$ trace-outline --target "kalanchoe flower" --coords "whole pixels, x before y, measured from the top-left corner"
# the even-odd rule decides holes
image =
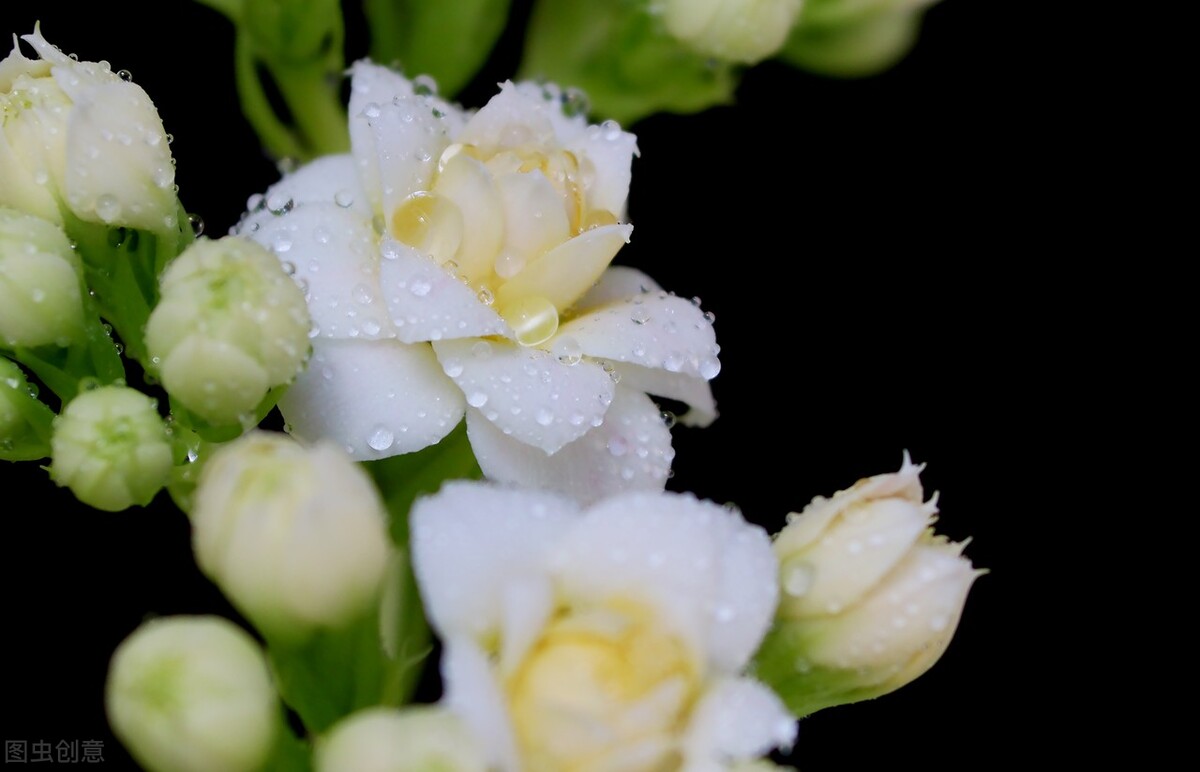
[[[375,708],[357,712],[340,722],[318,740],[315,751],[314,766],[316,772],[410,772],[414,770],[427,770],[441,772],[484,772],[488,769],[481,751],[465,725],[457,716],[441,708],[424,706],[403,709]]]
[[[783,46],[802,6],[801,0],[666,0],[662,9],[663,20],[669,33],[699,53],[723,60],[749,64],[753,64],[774,54]]]
[[[37,52],[37,59],[26,58],[17,44],[0,65],[0,180],[0,205],[17,208],[61,224],[64,210],[84,221],[162,232],[176,228],[177,199],[174,190],[174,172],[168,139],[159,116],[148,95],[123,73],[114,73],[106,62],[77,61],[47,42],[37,29],[22,38]]]
[[[255,431],[218,450],[201,472],[192,512],[194,551],[200,568],[216,583],[242,613],[268,635],[297,639],[321,627],[336,627],[348,621],[378,598],[390,554],[385,510],[367,474],[335,446],[326,442],[308,449],[283,434]]]
[[[447,691],[445,705],[462,717],[485,749],[490,765],[501,770],[540,769],[719,770],[791,742],[796,727],[777,697],[761,684],[740,675],[769,625],[777,601],[776,566],[766,534],[727,509],[685,495],[628,493],[599,502],[586,511],[552,493],[503,489],[480,483],[451,483],[435,496],[417,501],[412,513],[412,546],[415,572],[430,621],[444,642],[442,669]]]
[[[279,708],[263,651],[248,634],[226,619],[202,617],[165,617],[146,622],[117,647],[112,658],[106,689],[106,706],[112,729],[143,768],[152,772],[177,772],[181,770],[224,770],[228,772],[250,772],[261,769],[275,741]]]
[[[903,686],[929,669],[945,651],[955,630],[970,587],[979,573],[961,553],[964,546],[933,534],[931,524],[937,510],[935,500],[924,502],[919,476],[922,467],[913,465],[906,454],[900,472],[865,479],[828,499],[818,496],[800,514],[793,514],[774,542],[782,589],[777,625],[759,656],[759,675],[778,690],[798,716],[826,707],[876,697]]]
[[[51,476],[59,485],[69,487],[80,501],[101,510],[119,511],[134,505],[146,506],[166,482],[173,464],[172,452],[165,425],[158,413],[153,399],[132,388],[113,385],[83,391],[70,402],[55,421],[51,442],[52,456]]]
[[[287,276],[273,255],[253,241],[232,237],[215,240],[202,239],[190,245],[170,266],[161,279],[161,299],[146,324],[146,343],[153,365],[168,392],[187,408],[214,425],[255,423],[253,413],[271,389],[288,383],[301,370],[309,352],[308,334],[311,325],[302,291]]]
[[[350,112],[353,155],[321,158],[274,185],[238,230],[274,250],[306,287],[316,332],[312,362],[279,405],[296,436],[334,438],[360,460],[416,451],[444,438],[466,413],[470,442],[486,475],[504,481],[559,488],[585,500],[622,488],[662,489],[673,457],[669,434],[647,392],[683,401],[693,408],[680,420],[703,426],[716,416],[708,380],[720,370],[712,325],[695,304],[668,294],[636,270],[607,268],[632,231],[623,218],[636,139],[613,124],[589,126],[582,117],[565,117],[560,94],[554,87],[507,83],[481,111],[469,115],[429,94],[427,83],[412,83],[388,70],[362,61],[354,67]]]
[[[84,331],[80,262],[64,232],[54,222],[0,206],[0,344],[12,347],[33,347],[45,345],[66,346],[79,338]]]

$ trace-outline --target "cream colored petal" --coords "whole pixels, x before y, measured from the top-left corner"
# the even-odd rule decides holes
[[[515,735],[508,713],[505,697],[484,652],[470,637],[458,635],[445,638],[441,666],[442,678],[445,685],[444,704],[465,722],[488,759],[489,768],[503,772],[517,772],[521,769],[518,759]]]
[[[725,678],[717,681],[711,686],[694,710],[684,741],[685,770],[720,769],[731,762],[758,758],[777,748],[790,749],[797,734],[797,722],[788,712],[779,697],[764,685],[748,678]]]
[[[663,291],[662,287],[640,270],[625,266],[610,265],[597,282],[573,305],[571,312],[573,316],[581,316],[594,309],[607,304],[633,299],[649,293],[657,293]]]
[[[526,267],[517,275],[501,286],[496,294],[496,301],[499,307],[527,296],[544,297],[559,309],[567,309],[597,282],[622,246],[628,242],[633,227],[627,224],[617,224],[591,229],[557,246]]]
[[[480,300],[477,290],[465,284],[433,261],[410,247],[389,239],[381,245],[380,286],[389,315],[400,339],[407,342],[434,341],[494,335],[513,337],[513,332],[492,308]]]
[[[307,442],[325,438],[339,442],[355,460],[368,460],[412,452],[437,443],[460,422],[465,407],[460,391],[443,375],[431,350],[425,345],[409,345],[393,340],[314,340],[314,352],[308,366],[278,403],[291,434]]]
[[[317,336],[336,339],[370,339],[396,337],[379,283],[380,267],[375,235],[369,223],[356,214],[331,202],[301,204],[281,216],[266,207],[245,219],[239,226],[239,233],[272,251],[305,291],[307,303]]]
[[[438,158],[449,143],[449,132],[427,97],[398,97],[383,105],[367,104],[361,113],[351,116],[351,125],[365,121],[374,137],[374,154],[359,152],[355,146],[354,154],[360,165],[360,176],[364,164],[374,164],[379,173],[379,214],[383,215],[385,227],[400,204],[414,192],[428,190],[432,182]]]
[[[690,407],[688,411],[676,417],[677,421],[686,426],[706,427],[714,421],[718,414],[711,388],[708,382],[699,377],[617,362],[612,364],[615,373],[620,376],[622,386],[649,394],[654,397],[662,397],[682,402]]]
[[[494,180],[503,206],[504,250],[518,257],[527,270],[543,255],[570,237],[570,226],[562,198],[549,181],[539,170],[526,173],[502,174]]]
[[[522,486],[558,491],[584,504],[592,503],[607,495],[627,491],[658,491],[663,489],[674,456],[670,435],[656,406],[644,395],[618,386],[603,423],[549,456],[536,447],[517,441],[485,418],[480,410],[467,410],[468,432],[476,458],[488,479]]]
[[[581,161],[591,168],[590,180],[586,188],[586,200],[590,209],[610,211],[622,219],[625,212],[631,178],[632,158],[638,154],[636,137],[632,134],[621,130],[615,122],[609,121],[599,125],[589,126],[583,135],[566,145]]]
[[[413,568],[430,621],[444,638],[465,635],[479,641],[492,639],[506,621],[517,627],[527,627],[519,620],[540,616],[519,611],[523,599],[506,595],[515,582],[527,582],[527,600],[541,594],[535,585],[546,578],[545,552],[580,518],[571,501],[549,492],[511,489],[465,482],[450,482],[433,496],[421,498],[414,504],[411,515]]]
[[[445,372],[456,382],[466,396],[467,404],[476,408],[505,435],[535,448],[544,455],[555,453],[602,422],[612,400],[615,386],[610,376],[598,365],[585,361],[572,365],[563,364],[557,357],[539,349],[522,347],[505,341],[491,342],[467,339],[437,342],[434,346]]]
[[[489,278],[492,273],[496,256],[504,238],[505,211],[500,194],[493,182],[491,175],[480,161],[460,152],[447,162],[439,175],[433,191],[450,200],[459,208],[465,227],[462,233],[460,246],[454,260],[458,265],[458,272],[473,284]]]
[[[662,292],[642,295],[621,303],[612,303],[573,319],[560,327],[559,336],[571,336],[579,343],[585,355],[706,379],[714,378],[720,368],[713,325],[693,302]]]
[[[469,118],[457,138],[461,143],[477,145],[489,150],[500,148],[512,148],[530,144],[553,148],[559,147],[554,125],[549,114],[549,106],[518,91],[510,81],[501,84],[501,91],[474,115]]]

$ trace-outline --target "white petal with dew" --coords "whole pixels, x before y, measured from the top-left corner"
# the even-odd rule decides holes
[[[441,664],[442,678],[445,685],[444,701],[447,707],[465,722],[481,747],[489,763],[489,769],[497,769],[503,772],[518,772],[519,768],[515,734],[509,718],[505,697],[485,654],[474,641],[465,636],[453,635],[445,639]]]
[[[504,589],[523,579],[534,581],[545,576],[545,550],[578,520],[578,514],[572,502],[549,492],[511,489],[461,482],[446,484],[437,495],[416,500],[411,515],[413,567],[431,624],[445,636],[464,634],[480,639],[494,633],[508,614]]]
[[[674,455],[670,435],[658,409],[648,397],[619,385],[603,423],[549,456],[538,449],[507,436],[476,409],[467,409],[467,428],[472,447],[481,468],[489,479],[525,486],[559,491],[584,504],[624,491],[661,491],[665,485]]]
[[[623,386],[655,396],[674,400],[685,403],[690,409],[675,418],[683,425],[703,427],[710,425],[718,415],[711,387],[703,378],[630,364],[617,362],[612,364],[615,373],[619,375]]]
[[[399,97],[383,105],[367,104],[362,113],[351,115],[351,125],[366,123],[373,137],[373,157],[366,148],[360,153],[358,144],[353,147],[360,169],[371,165],[379,174],[379,211],[387,224],[398,206],[412,193],[430,188],[439,156],[449,143],[448,129],[435,114],[435,109],[427,97]]]
[[[593,169],[592,178],[586,189],[586,199],[589,208],[609,211],[620,217],[624,215],[631,179],[632,158],[638,154],[635,135],[621,130],[613,121],[598,125],[589,126],[584,136],[569,143],[567,147],[579,157],[588,161]]]
[[[461,387],[469,405],[476,408],[505,435],[539,449],[544,454],[553,454],[601,423],[613,400],[615,385],[611,377],[599,366],[586,360],[566,365],[552,354],[540,349],[523,347],[504,341],[463,340],[435,342],[434,347],[445,371]]]
[[[241,222],[239,233],[272,251],[305,292],[307,304],[317,337],[337,339],[396,337],[378,286],[379,274],[376,240],[368,222],[333,203],[301,204],[284,215],[276,215],[266,208]]]
[[[457,137],[457,141],[478,146],[487,150],[518,147],[529,145],[552,148],[559,146],[551,110],[557,111],[557,107],[521,93],[510,81],[501,84],[501,91],[474,115],[470,117]]]
[[[504,215],[503,202],[489,172],[480,161],[464,153],[459,153],[446,162],[435,184],[434,192],[455,204],[461,213],[463,222],[470,224],[463,229],[460,246],[454,259],[462,275],[473,283],[491,277],[496,255],[504,238]]]
[[[707,768],[707,762],[727,762],[757,758],[776,748],[789,749],[794,742],[798,728],[795,718],[791,716],[777,695],[762,684],[747,678],[724,678],[713,684],[695,708],[684,741],[685,768]]]
[[[633,228],[628,223],[596,227],[559,244],[525,267],[522,271],[502,285],[496,295],[497,305],[502,306],[523,297],[534,296],[544,297],[559,309],[568,308],[597,282],[622,246],[628,241]]]
[[[379,263],[380,285],[389,315],[400,339],[407,342],[436,341],[496,335],[512,337],[513,332],[494,310],[479,299],[477,292],[428,257],[397,241],[385,239],[380,247],[382,258]]]
[[[443,374],[432,352],[427,346],[409,345],[392,340],[352,340],[340,341],[316,339],[310,362],[278,404],[292,434],[308,442],[327,437],[343,445],[355,460],[377,459],[419,450],[439,441],[460,422],[465,407],[461,393]]]
[[[594,308],[612,303],[633,299],[649,293],[662,292],[662,287],[650,277],[638,269],[625,266],[610,265],[597,282],[571,308],[572,316],[579,316]]]
[[[713,325],[693,302],[665,293],[643,295],[621,303],[612,303],[575,318],[561,327],[558,334],[572,337],[579,342],[585,355],[643,366],[708,379],[715,376],[720,368]]]
[[[361,187],[353,157],[347,153],[320,157],[300,167],[269,188],[259,202],[261,207],[277,213],[288,211],[301,205],[318,203],[335,204],[369,221],[372,215],[372,209]]]

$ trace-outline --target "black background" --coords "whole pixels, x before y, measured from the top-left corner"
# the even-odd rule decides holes
[[[908,59],[883,76],[854,82],[818,78],[769,62],[746,73],[735,104],[694,116],[657,115],[632,127],[640,139],[629,205],[634,241],[617,257],[715,313],[723,370],[712,384],[722,416],[711,428],[675,430],[676,466],[669,488],[740,506],[747,518],[777,531],[786,513],[865,476],[897,469],[904,449],[926,464],[926,491],[940,490],[940,530],[957,540],[973,537],[966,554],[992,572],[976,582],[950,651],[930,673],[896,693],[865,704],[827,710],[802,722],[792,763],[807,771],[878,768],[911,761],[930,772],[1025,756],[1018,737],[1038,728],[1030,700],[1039,688],[1030,667],[1045,644],[1037,607],[1060,591],[1034,582],[1032,548],[1046,527],[1039,495],[1064,452],[1052,417],[1065,400],[1048,381],[1038,281],[1022,264],[1022,200],[1006,190],[1022,100],[1012,40],[999,32],[996,3],[950,0],[929,12],[921,41]],[[21,740],[102,739],[110,768],[132,766],[105,726],[102,683],[112,649],[149,614],[234,613],[192,563],[187,520],[162,497],[150,508],[111,515],[80,507],[35,464],[0,466],[0,513],[6,641],[3,669],[3,738]],[[155,101],[174,144],[181,198],[215,236],[226,232],[251,196],[278,178],[239,111],[233,86],[231,27],[212,10],[187,2],[156,2],[151,13],[128,3],[42,3],[0,9],[0,33],[26,33],[39,18],[46,38],[67,51],[129,70]],[[510,35],[463,101],[476,106],[515,68],[517,39]],[[348,41],[348,60],[365,54],[365,40],[356,26]]]

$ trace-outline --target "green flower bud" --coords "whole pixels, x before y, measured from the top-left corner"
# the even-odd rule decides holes
[[[144,624],[118,646],[113,656],[106,686],[106,707],[113,731],[142,766],[151,772],[248,772],[262,768],[274,744],[279,710],[264,653],[251,636],[226,619],[210,616],[157,618]]]
[[[157,412],[154,400],[136,390],[121,386],[105,386],[81,393],[67,405],[55,422],[51,441],[52,459],[51,476],[59,485],[69,487],[81,502],[105,511],[119,511],[135,504],[145,506],[166,482],[173,464],[171,447],[164,422]]]
[[[390,554],[384,507],[370,478],[339,446],[324,443],[308,449],[283,434],[255,431],[218,450],[202,470],[192,509],[193,545],[198,564],[242,612],[266,634],[296,639],[319,627],[336,628],[348,622],[378,599]]]
[[[798,716],[826,707],[876,697],[905,685],[929,669],[948,647],[973,580],[980,574],[961,554],[963,546],[934,535],[930,526],[937,510],[935,501],[924,502],[919,472],[906,456],[900,472],[867,478],[828,499],[817,497],[778,534],[773,545],[780,564],[781,595],[776,624],[758,656],[758,676],[774,687]]]
[[[775,54],[784,44],[801,8],[801,0],[667,0],[663,9],[663,20],[670,34],[700,54],[727,61],[752,64]]]
[[[335,725],[329,733],[318,741],[315,756],[315,772],[342,772],[347,769],[356,772],[484,772],[488,767],[481,751],[468,729],[456,715],[437,707],[413,707],[401,710],[376,708],[359,711]]]
[[[169,142],[158,113],[146,92],[106,64],[74,60],[46,41],[37,29],[23,38],[40,57],[28,60],[17,46],[0,64],[0,180],[0,205],[17,208],[61,224],[63,208],[84,221],[160,232],[175,229],[177,205]]]
[[[190,245],[170,266],[161,279],[161,299],[146,325],[146,346],[164,387],[180,404],[216,426],[240,422],[257,408],[270,389],[289,383],[301,370],[310,350],[308,335],[311,323],[302,289],[285,274],[277,258],[260,245],[234,236],[214,240],[202,239]]]
[[[80,275],[80,262],[64,232],[53,222],[0,206],[0,343],[10,347],[65,346],[78,339],[83,331],[83,310]]]

